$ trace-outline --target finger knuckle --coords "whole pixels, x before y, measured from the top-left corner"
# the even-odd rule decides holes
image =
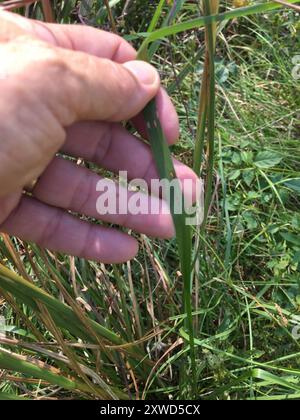
[[[38,71],[57,72],[65,71],[67,66],[63,58],[60,50],[54,46],[45,42],[28,35],[24,35],[2,45],[2,53],[5,57],[5,62],[0,66],[6,68],[9,74],[23,74],[28,71],[27,76],[30,72],[36,74]]]
[[[41,71],[46,72],[46,76],[53,78],[57,81],[59,81],[61,76],[65,74],[68,69],[68,65],[59,49],[49,44],[39,41],[35,41],[34,46],[34,51],[30,53],[31,62],[36,67],[36,71]]]
[[[54,212],[53,217],[42,226],[40,226],[40,233],[37,242],[40,246],[45,247],[50,246],[51,248],[51,244],[53,240],[57,236],[57,232],[59,232],[60,231],[64,215],[65,214],[58,209],[55,209]]]

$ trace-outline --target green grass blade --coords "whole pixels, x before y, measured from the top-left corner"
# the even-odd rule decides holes
[[[181,9],[185,2],[185,0],[175,0],[168,14],[162,23],[161,28],[169,26],[175,18],[177,14]],[[150,35],[154,30],[162,13],[163,7],[166,0],[161,0],[157,8],[149,26],[147,31]],[[160,43],[161,42],[157,41],[152,44],[148,51],[146,51],[142,58],[147,61],[150,61],[153,56],[156,52],[159,47]]]
[[[193,378],[193,383],[194,395],[196,392],[196,366],[194,344],[194,335],[192,313],[192,275],[191,268],[192,246],[191,228],[186,224],[186,215],[183,208],[181,214],[176,214],[175,209],[175,201],[174,190],[172,189],[170,195],[170,200],[169,204],[175,227],[180,263],[184,284],[184,310],[187,314],[186,321],[186,326],[189,336],[191,363]],[[147,130],[158,172],[161,179],[166,179],[170,181],[176,180],[176,175],[172,160],[171,154],[157,115],[156,103],[153,99],[144,109],[143,114],[147,124]]]
[[[164,5],[166,0],[160,0],[159,4],[158,5],[148,28],[148,30],[147,32],[151,33],[155,28],[161,15],[163,8]]]
[[[282,8],[284,5],[274,2],[270,2],[266,3],[261,3],[246,7],[235,9],[215,15],[208,16],[204,16],[184,22],[161,28],[149,34],[143,42],[139,50],[140,57],[146,57],[148,45],[153,42],[168,36],[194,29],[203,27],[208,24],[211,24],[215,22],[220,22],[237,18],[249,16],[256,14],[268,12]],[[298,0],[286,0],[286,3],[290,4],[297,3]]]
[[[194,67],[198,61],[199,61],[205,50],[202,46],[197,52],[191,61],[187,64],[184,67],[179,73],[176,77],[176,80],[172,81],[171,82],[167,87],[167,91],[169,95],[171,95],[178,89],[178,85],[180,85],[185,78],[193,71]]]
[[[262,369],[254,369],[252,372],[252,377],[258,379],[259,379],[273,385],[279,385],[285,388],[291,389],[295,390],[299,392],[300,391],[300,387],[296,384],[271,373],[266,371]]]
[[[78,318],[71,308],[56,299],[10,270],[0,264],[0,287],[5,290],[8,291],[27,304],[37,312],[39,311],[36,301],[44,304],[53,318],[61,328],[64,328],[80,338],[95,341],[95,338],[89,336],[84,326],[79,322]],[[97,335],[116,345],[126,344],[118,335],[94,321],[88,318],[86,320]],[[136,353],[128,348],[128,353]]]
[[[51,384],[62,387],[66,389],[73,390],[81,390],[84,392],[90,392],[90,388],[84,384],[74,380],[64,377],[63,375],[52,372],[49,366],[49,369],[38,365],[28,361],[22,359],[0,348],[0,368],[17,372],[43,380],[44,380]]]
[[[207,110],[206,110],[205,114],[207,114],[207,125],[208,147],[208,160],[207,171],[206,190],[204,206],[204,214],[203,229],[205,226],[212,197],[213,175],[213,171],[215,135],[215,52],[215,29],[212,23],[207,25],[207,32],[208,70]],[[205,13],[207,16],[211,15],[211,11],[210,0],[205,0],[204,4],[205,6]]]
[[[0,401],[17,400],[27,400],[26,398],[22,397],[20,397],[16,395],[5,393],[0,392]]]

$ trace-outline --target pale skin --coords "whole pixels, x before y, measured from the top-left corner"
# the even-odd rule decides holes
[[[90,223],[70,214],[70,210],[81,215],[96,217],[94,209],[97,197],[96,185],[99,179],[97,174],[71,161],[57,156],[59,152],[91,162],[112,172],[128,171],[128,178],[142,178],[149,182],[158,177],[150,147],[124,129],[121,121],[131,120],[141,135],[145,138],[145,127],[140,113],[149,100],[156,96],[160,119],[169,144],[175,143],[179,136],[178,118],[170,99],[160,85],[159,75],[153,67],[146,63],[136,61],[136,51],[120,37],[96,29],[80,26],[47,24],[26,19],[14,14],[0,11],[0,231],[16,236],[52,250],[107,263],[114,263],[126,261],[134,257],[138,250],[138,243],[136,239],[123,231],[100,224]],[[175,234],[170,214],[152,215],[128,216],[113,215],[98,219],[155,237],[170,238]],[[186,166],[174,159],[177,178],[197,180],[195,174]],[[23,194],[24,187],[39,178],[30,196]]]

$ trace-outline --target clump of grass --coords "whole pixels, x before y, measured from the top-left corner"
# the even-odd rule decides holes
[[[86,398],[113,399],[165,397],[172,394],[174,398],[265,398],[272,399],[299,398],[298,375],[299,345],[290,330],[290,322],[297,322],[299,243],[300,222],[295,214],[300,199],[292,196],[299,191],[299,155],[293,140],[295,136],[296,110],[291,110],[296,100],[295,86],[286,63],[269,41],[269,29],[264,29],[259,18],[249,20],[248,15],[280,9],[278,2],[271,2],[218,12],[219,2],[202,1],[203,15],[189,20],[199,11],[182,1],[169,5],[159,1],[149,31],[140,48],[140,58],[156,60],[163,52],[162,39],[179,33],[186,43],[174,44],[177,55],[186,56],[186,44],[195,48],[195,39],[188,30],[205,31],[204,59],[196,50],[196,60],[186,64],[175,63],[180,69],[177,81],[188,98],[193,75],[200,60],[203,67],[200,100],[193,94],[189,106],[195,109],[196,140],[194,144],[181,144],[175,148],[175,154],[194,154],[194,169],[206,177],[205,229],[194,231],[185,224],[185,215],[173,215],[178,241],[164,244],[141,238],[142,252],[138,259],[120,267],[110,267],[54,254],[5,236],[0,244],[3,260],[8,268],[0,265],[0,290],[4,299],[0,304],[8,322],[5,328],[9,337],[0,337],[0,372],[2,376],[0,399],[13,398],[18,394],[31,398],[39,394],[39,398],[47,398],[47,385],[51,384],[54,392],[80,396]],[[175,178],[171,156],[157,117],[155,100],[147,106],[144,113],[159,174],[164,178]],[[217,26],[237,17],[245,17],[238,29],[242,32],[240,38],[227,31],[227,39],[219,32],[224,55],[239,65],[241,74],[235,78],[230,63],[217,61],[215,49]],[[117,22],[117,9],[109,10],[102,5],[101,14]],[[271,56],[277,68],[277,75],[264,79],[272,70]],[[184,11],[182,21],[170,25],[180,11]],[[289,127],[287,140],[281,141],[285,126]],[[202,285],[200,291],[193,287],[193,278]],[[256,43],[257,55],[249,47],[249,42]],[[219,179],[213,179],[213,170],[218,170]],[[279,77],[284,77],[279,88],[276,83]],[[64,10],[56,10],[56,16],[62,16]],[[181,120],[186,109],[179,108]],[[129,5],[127,20],[131,26]],[[215,115],[219,120],[215,133]],[[291,27],[296,26],[290,13]],[[218,200],[219,185],[223,196]],[[141,25],[136,32],[146,32]],[[217,184],[213,194],[213,181]]]
[[[201,90],[199,98],[198,121],[195,146],[194,163],[194,169],[196,173],[200,175],[200,168],[204,145],[204,138],[207,130],[208,145],[207,149],[208,155],[206,190],[206,196],[204,206],[204,219],[203,224],[205,229],[206,221],[212,198],[213,175],[214,161],[215,127],[215,58],[214,54],[215,48],[217,27],[216,22],[223,19],[218,18],[219,5],[219,1],[203,0],[202,5],[204,14],[203,21],[206,25],[205,36],[206,50],[205,63]],[[184,283],[184,311],[187,317],[187,323],[191,360],[191,368],[193,375],[193,390],[195,396],[197,392],[196,383],[196,367],[194,343],[194,333],[192,315],[192,262],[191,229],[187,225],[184,214],[179,217],[174,213],[174,199],[170,198],[170,206],[174,221],[180,262]],[[148,129],[148,133],[159,174],[162,178],[172,180],[176,176],[172,162],[170,153],[158,119],[154,100],[145,109],[144,115]],[[239,11],[239,16],[246,16],[250,11],[256,13],[258,6],[252,6]],[[139,56],[144,59],[148,57],[145,47],[147,39],[140,49]],[[265,10],[276,8],[276,4],[265,4]],[[173,30],[177,31],[179,26],[174,25]],[[222,17],[227,18],[226,12]],[[213,19],[210,17],[217,16]]]

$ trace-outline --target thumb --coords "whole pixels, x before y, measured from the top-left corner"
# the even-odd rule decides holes
[[[160,79],[156,70],[149,64],[142,61],[130,61],[123,64],[119,64],[107,59],[91,56],[85,53],[70,51],[58,48],[63,59],[64,63],[59,79],[60,83],[56,85],[56,92],[52,98],[54,110],[58,101],[71,111],[59,114],[70,117],[71,121],[62,121],[63,125],[68,125],[78,120],[100,120],[116,122],[129,119],[137,115],[158,92],[160,85]],[[50,92],[45,92],[46,97]]]
[[[112,90],[116,95],[115,101],[115,106],[120,108],[118,110],[115,108],[116,113],[110,118],[113,120],[129,119],[137,115],[153,97],[157,96],[160,86],[160,78],[158,73],[152,65],[142,61],[130,61],[121,65],[120,64],[112,63],[118,69],[117,72],[118,81],[114,87],[114,81],[110,80],[110,85]],[[121,104],[117,104],[119,100]]]

